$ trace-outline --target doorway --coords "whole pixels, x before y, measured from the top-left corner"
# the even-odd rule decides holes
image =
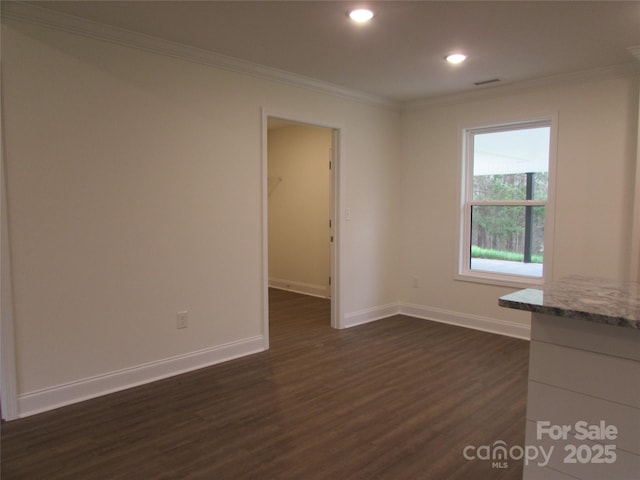
[[[268,347],[268,291],[270,287],[329,299],[331,304],[331,327],[338,328],[337,304],[339,294],[337,275],[337,171],[339,129],[332,127],[284,117],[264,114],[263,119],[263,211],[264,325],[265,347]]]

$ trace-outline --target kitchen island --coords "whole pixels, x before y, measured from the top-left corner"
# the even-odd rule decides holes
[[[573,276],[541,287],[518,291],[499,298],[499,306],[532,312],[526,433],[524,479],[567,480],[571,479],[626,480],[640,479],[640,283]]]

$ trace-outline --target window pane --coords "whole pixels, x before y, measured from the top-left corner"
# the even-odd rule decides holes
[[[480,206],[476,205],[471,207],[471,252],[470,269],[491,272],[538,277],[542,277],[544,227],[545,206]]]
[[[540,128],[521,129],[479,134],[473,135],[473,200],[521,200],[526,199],[547,200],[550,129],[549,126]]]

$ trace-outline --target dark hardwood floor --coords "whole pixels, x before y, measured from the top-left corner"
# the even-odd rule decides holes
[[[523,462],[509,461],[507,468],[492,468],[491,461],[465,460],[463,450],[466,445],[482,446],[503,439],[509,446],[524,445],[528,342],[403,316],[397,316],[338,332],[329,327],[329,301],[275,290],[270,292],[271,350],[2,425],[2,479],[54,480],[59,479],[211,479],[382,480],[521,479]]]

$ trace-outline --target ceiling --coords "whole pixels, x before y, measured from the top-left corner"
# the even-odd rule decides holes
[[[31,2],[39,6],[191,46],[319,80],[397,102],[406,102],[494,86],[625,64],[639,64],[628,48],[640,46],[640,1],[296,1],[65,1]],[[374,19],[367,25],[356,25],[346,17],[347,10],[364,4],[376,12]],[[455,67],[444,61],[444,55],[454,51],[463,51],[469,56],[466,62]],[[481,87],[473,84],[494,79],[501,80]]]

